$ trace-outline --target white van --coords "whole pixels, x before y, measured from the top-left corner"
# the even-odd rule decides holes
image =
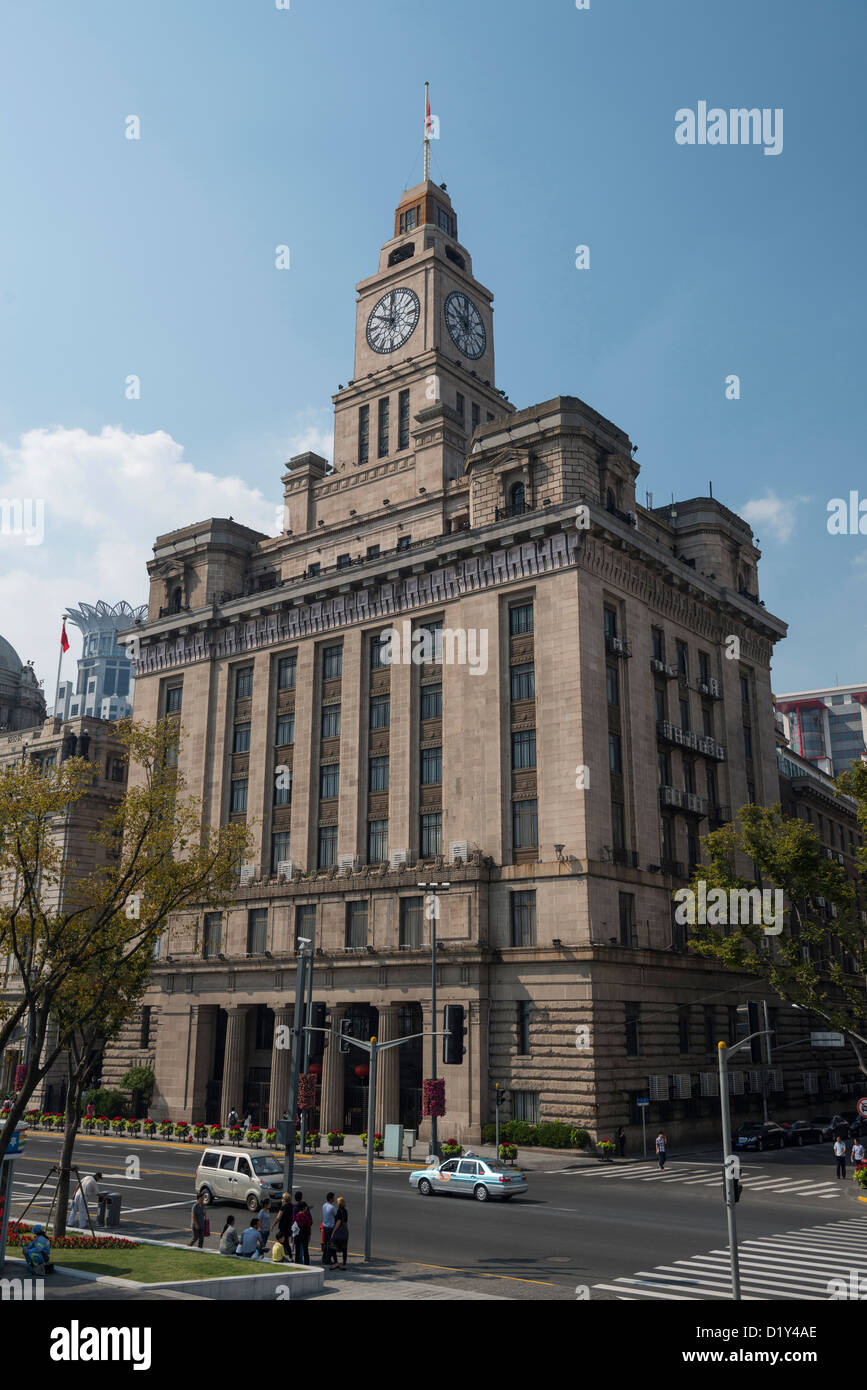
[[[283,1168],[271,1154],[233,1148],[209,1148],[203,1153],[195,1174],[196,1190],[203,1205],[207,1207],[222,1202],[242,1203],[252,1212],[258,1211],[264,1199],[270,1197],[275,1208],[279,1206],[283,1189]]]

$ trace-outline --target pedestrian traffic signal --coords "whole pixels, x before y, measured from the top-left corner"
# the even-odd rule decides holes
[[[340,1020],[339,1029],[340,1034],[339,1051],[346,1054],[350,1053],[350,1044],[348,1040],[352,1033],[352,1019],[345,1017]]]
[[[312,1031],[307,1034],[308,1042],[308,1061],[321,1061],[324,1051],[325,1034],[321,1031]],[[317,1030],[326,1028],[326,1017],[327,1011],[325,1003],[313,1003],[311,1007],[310,1029]]]
[[[464,1040],[466,1032],[464,1024],[465,1012],[464,1007],[459,1005],[446,1005],[444,1011],[444,1026],[445,1036],[443,1040],[443,1063],[453,1065],[461,1064],[465,1053]]]
[[[758,1003],[750,1001],[747,1006],[748,1024],[748,1034],[753,1035],[758,1034],[761,1028]],[[763,1059],[763,1040],[761,1036],[753,1036],[750,1044],[751,1060],[755,1063],[761,1063]]]

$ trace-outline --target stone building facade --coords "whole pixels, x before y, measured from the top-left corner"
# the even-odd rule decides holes
[[[271,1123],[285,1111],[288,1059],[274,1041],[293,1014],[297,937],[314,938],[313,998],[361,1038],[431,1034],[431,953],[421,885],[448,880],[439,922],[438,1006],[460,1002],[468,1012],[464,1063],[444,1067],[448,1111],[439,1131],[473,1142],[493,1115],[494,1082],[507,1091],[506,1116],[574,1121],[598,1136],[641,1119],[635,1101],[651,1091],[650,1124],[665,1120],[670,1139],[711,1131],[719,1120],[713,1085],[718,1037],[737,1035],[752,985],[690,955],[673,917],[671,893],[701,858],[700,837],[748,800],[775,802],[779,793],[769,662],[786,628],[759,600],[758,553],[749,525],[716,500],[700,497],[653,509],[636,501],[638,469],[627,433],[576,397],[560,396],[518,411],[495,385],[492,295],[476,280],[446,191],[427,181],[403,195],[375,274],[358,285],[354,378],[336,391],[334,464],[310,452],[291,460],[284,477],[285,531],[272,539],[228,519],[203,520],[156,539],[147,623],[128,635],[136,666],[135,717],[175,717],[183,727],[180,767],[209,824],[245,820],[252,842],[234,899],[221,914],[189,913],[166,931],[145,1009],[105,1073],[153,1056],[158,1080],[152,1113],[214,1121],[234,1108]],[[421,1131],[421,1080],[430,1074],[430,1040],[389,1050],[382,1059],[377,1127],[394,1120]],[[326,1047],[315,1119],[321,1128],[366,1128],[363,1055]],[[745,1073],[734,1098],[735,1113],[755,1114],[760,1102]]]

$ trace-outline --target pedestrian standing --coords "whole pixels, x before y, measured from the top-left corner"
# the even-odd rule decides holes
[[[865,1160],[865,1146],[860,1138],[853,1143],[851,1154],[851,1160],[854,1166]]]
[[[312,1220],[308,1204],[302,1200],[298,1210],[295,1215],[292,1231],[295,1241],[295,1263],[310,1265],[309,1243],[312,1226]]]
[[[294,1194],[294,1198],[292,1212],[293,1210],[293,1221],[303,1203],[303,1193],[298,1189]]]
[[[625,1155],[626,1139],[626,1133],[622,1126],[618,1129],[617,1136],[617,1141],[619,1148],[619,1154],[622,1159]]]
[[[190,1246],[198,1244],[199,1249],[203,1248],[203,1241],[205,1233],[205,1211],[199,1195],[191,1208],[191,1238],[189,1242]]]
[[[250,1129],[253,1127],[252,1122],[252,1117],[250,1113],[248,1113],[245,1119],[244,1123],[244,1127],[245,1131]]]
[[[348,1248],[348,1211],[343,1197],[337,1197],[334,1227],[331,1237],[330,1245],[334,1252],[334,1266],[337,1267],[337,1252],[342,1251],[342,1267],[345,1268],[347,1264]]]
[[[266,1246],[270,1235],[272,1220],[270,1198],[265,1197],[262,1202],[259,1213],[260,1231]]]
[[[322,1242],[321,1249],[323,1266],[337,1263],[337,1251],[331,1251],[330,1246],[331,1236],[334,1229],[336,1210],[333,1192],[328,1192],[322,1208]]]
[[[220,1254],[232,1256],[236,1253],[240,1238],[235,1226],[235,1217],[231,1214],[227,1216],[225,1225],[221,1233],[219,1250]]]
[[[281,1203],[274,1225],[275,1239],[279,1241],[291,1260],[291,1230],[294,1218],[291,1194],[283,1192]]]
[[[663,1170],[665,1166],[667,1142],[664,1132],[660,1132],[657,1137],[655,1144],[659,1169]]]
[[[232,1128],[238,1126],[239,1120],[237,1112],[233,1107],[230,1111],[227,1118],[227,1128],[231,1129]]]
[[[846,1143],[840,1136],[834,1142],[833,1149],[836,1159],[836,1177],[845,1179],[846,1175]]]
[[[70,1225],[85,1229],[87,1225],[86,1212],[90,1215],[91,1223],[97,1212],[99,1197],[98,1183],[102,1180],[102,1171],[97,1171],[91,1176],[87,1176],[81,1181],[73,1199],[70,1215]]]

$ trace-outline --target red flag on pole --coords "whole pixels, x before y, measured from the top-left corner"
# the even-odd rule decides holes
[[[429,95],[426,93],[426,109],[425,132],[426,137],[430,138],[431,132],[431,113],[430,108]]]
[[[65,617],[62,622],[61,643],[61,650],[63,654],[68,650],[70,645],[67,637],[65,623]]]

